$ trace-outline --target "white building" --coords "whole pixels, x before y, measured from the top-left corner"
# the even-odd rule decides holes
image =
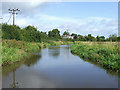
[[[65,38],[74,39],[74,36],[68,35],[63,35],[62,38]]]

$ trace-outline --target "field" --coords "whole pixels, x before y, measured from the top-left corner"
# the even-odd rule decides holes
[[[71,52],[78,55],[85,60],[87,60],[91,61],[96,62],[101,65],[101,66],[105,68],[113,71],[118,72],[120,71],[120,66],[119,68],[120,63],[119,59],[120,60],[119,52],[120,54],[120,50],[119,46],[120,48],[120,43],[116,42],[76,42],[75,44],[71,46]]]

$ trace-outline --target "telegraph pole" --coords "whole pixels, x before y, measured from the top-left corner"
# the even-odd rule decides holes
[[[19,9],[7,9],[9,10],[9,14],[10,12],[13,16],[13,25],[15,25],[15,13],[16,15],[19,14],[15,12],[20,11]]]

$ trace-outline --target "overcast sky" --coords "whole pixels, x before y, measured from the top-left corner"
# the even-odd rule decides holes
[[[9,11],[8,13],[8,8],[18,8],[21,10],[17,16],[16,17],[15,24],[21,26],[19,27],[23,28],[28,25],[32,25],[36,27],[37,27],[38,30],[41,31],[47,32],[55,28],[57,28],[60,30],[61,34],[66,30],[67,30],[71,33],[75,33],[83,35],[91,34],[94,36],[100,35],[99,36],[103,35],[107,37],[111,34],[115,34],[114,33],[118,34],[118,3],[116,2],[34,2],[34,0],[31,1],[33,2],[6,2],[2,3],[2,12],[3,22],[7,22],[10,16]],[[11,18],[8,24],[12,24],[12,18]]]

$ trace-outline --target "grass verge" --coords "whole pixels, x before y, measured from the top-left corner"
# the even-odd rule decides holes
[[[78,55],[82,58],[86,60],[86,59],[91,61],[99,63],[101,66],[112,71],[119,72],[120,70],[120,66],[119,68],[120,62],[120,58],[119,54],[120,50],[119,46],[120,44],[117,42],[111,43],[113,42],[98,42],[100,43],[94,42],[79,42],[75,43],[75,44],[71,46],[71,52]]]

